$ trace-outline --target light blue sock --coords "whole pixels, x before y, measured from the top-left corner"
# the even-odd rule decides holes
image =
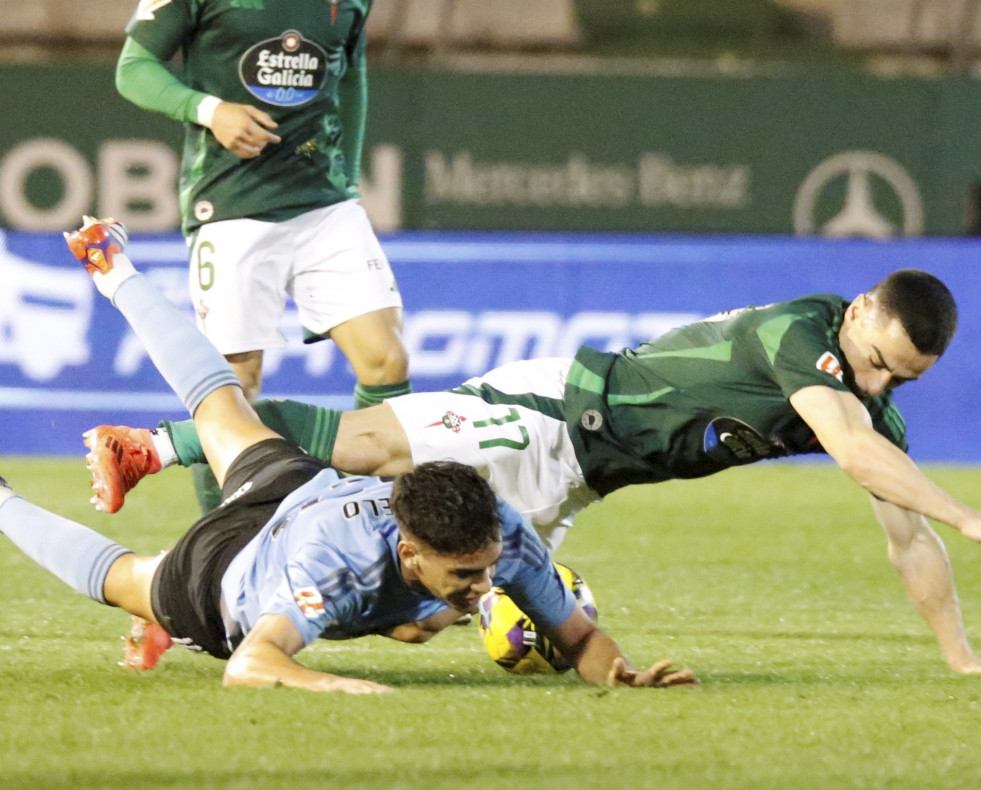
[[[214,390],[227,385],[240,386],[237,378],[226,360],[199,330],[143,276],[137,275],[126,280],[114,294],[113,302],[127,320],[145,347],[152,361],[192,416],[203,399]]]
[[[0,529],[18,548],[39,565],[48,570],[77,591],[104,605],[104,583],[110,568],[119,557],[132,552],[85,526],[56,515],[36,506],[17,496],[13,496],[0,503]]]

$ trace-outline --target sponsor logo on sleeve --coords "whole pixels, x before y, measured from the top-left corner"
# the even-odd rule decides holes
[[[295,590],[294,595],[295,600],[302,613],[307,619],[315,621],[324,614],[324,605],[322,597],[318,589],[314,587],[303,587]]]
[[[831,375],[841,382],[843,382],[843,372],[841,364],[835,356],[830,352],[824,352],[816,363],[816,367],[820,370]]]

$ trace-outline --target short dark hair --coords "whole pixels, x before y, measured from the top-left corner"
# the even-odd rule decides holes
[[[875,286],[869,293],[887,316],[898,320],[919,353],[939,356],[943,354],[955,333],[958,321],[957,307],[953,296],[945,284],[935,276],[917,269],[903,269],[892,273]]]
[[[421,463],[414,471],[398,476],[393,484],[392,503],[393,511],[401,529],[442,555],[472,554],[484,549],[488,544],[499,540],[501,523],[497,499],[487,482],[472,467],[451,461]]]

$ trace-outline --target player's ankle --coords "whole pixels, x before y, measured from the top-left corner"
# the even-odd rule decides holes
[[[180,463],[175,447],[170,435],[166,429],[162,427],[149,429],[150,438],[157,456],[160,462],[161,468],[166,468]]]
[[[113,301],[118,290],[127,280],[138,274],[130,259],[123,252],[118,252],[113,257],[113,267],[107,273],[96,272],[92,275],[93,281],[100,293],[107,298]]]

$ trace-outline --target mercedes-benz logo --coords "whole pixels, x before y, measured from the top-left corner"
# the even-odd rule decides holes
[[[890,238],[897,236],[917,236],[923,233],[923,204],[916,184],[903,167],[892,158],[874,151],[846,151],[823,160],[805,179],[798,190],[793,207],[793,231],[799,235],[820,235],[839,238],[850,237]],[[883,187],[891,192],[892,214],[901,213],[895,217],[881,204],[885,201],[880,196]],[[838,202],[843,191],[843,205],[826,219],[833,194]]]

